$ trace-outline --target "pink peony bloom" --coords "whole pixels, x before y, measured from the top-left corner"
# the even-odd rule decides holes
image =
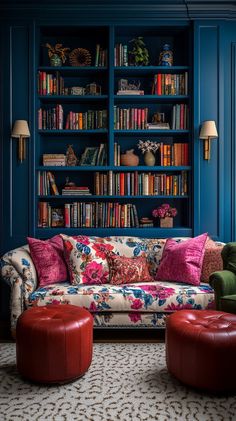
[[[82,283],[87,284],[99,284],[106,283],[108,280],[108,272],[103,272],[103,269],[102,264],[98,264],[98,263],[94,261],[87,264],[85,270],[82,275],[83,276],[82,281]]]
[[[134,299],[131,306],[132,309],[137,309],[135,310],[142,308],[143,305],[141,300],[139,299]]]
[[[72,238],[73,238],[79,242],[85,245],[87,245],[91,242],[90,241],[88,236],[78,235],[80,236],[72,236]]]
[[[129,313],[128,315],[131,321],[131,322],[136,323],[140,321],[141,321],[141,317],[140,313],[136,312],[137,313]]]

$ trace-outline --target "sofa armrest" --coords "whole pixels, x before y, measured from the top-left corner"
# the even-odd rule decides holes
[[[214,290],[215,295],[216,307],[217,310],[221,310],[221,299],[223,296],[236,294],[236,275],[232,272],[228,270],[222,270],[224,271],[220,271],[212,273],[210,277],[209,282],[212,287]]]
[[[10,286],[10,302],[11,324],[12,333],[14,334],[14,332],[17,320],[21,313],[25,310],[29,295],[37,288],[37,275],[35,267],[30,254],[28,246],[24,246],[6,253],[0,260],[0,271],[2,280]]]

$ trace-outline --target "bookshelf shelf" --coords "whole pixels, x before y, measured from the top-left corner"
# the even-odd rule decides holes
[[[188,227],[161,228],[157,227],[148,227],[146,228],[84,228],[37,228],[36,233],[37,237],[43,239],[49,238],[50,236],[62,233],[68,235],[94,235],[103,237],[109,235],[113,235],[136,236],[152,238],[164,238],[172,236],[175,237],[192,237],[192,229]]]
[[[187,199],[190,197],[187,195],[132,195],[134,196],[128,195],[119,196],[117,195],[107,195],[105,200],[109,199],[120,199],[118,200],[125,199],[133,200],[140,199],[155,199],[155,200],[160,198],[163,199]],[[42,195],[38,195],[38,199],[51,200],[69,200],[80,199],[89,201],[94,199],[99,200],[104,200],[104,195],[75,195],[71,196],[67,195],[50,195],[46,196]]]
[[[36,54],[35,96],[35,121],[39,123],[36,131],[34,223],[34,231],[38,238],[47,238],[57,233],[96,235],[121,235],[151,237],[192,236],[192,126],[191,122],[192,92],[191,82],[192,74],[190,32],[188,25],[184,24],[177,27],[138,26],[112,25],[86,26],[39,27],[38,50]],[[131,228],[51,228],[52,212],[59,209],[65,216],[67,211],[73,214],[76,203],[100,205],[105,219],[107,204],[116,213],[116,206],[121,205],[129,215]],[[72,49],[81,44],[91,52],[91,66],[50,66],[46,50],[41,47],[47,43],[54,43],[59,41]],[[149,66],[130,66],[131,61],[117,61],[116,45],[127,45],[128,51],[132,48],[128,41],[138,36],[143,36],[149,52]],[[178,209],[178,213],[175,219],[176,227],[167,229],[156,227],[138,228],[137,218],[151,217],[153,208],[167,202]],[[150,166],[144,165],[144,158],[137,146],[139,140],[161,143],[160,151],[156,152],[156,165]],[[78,187],[85,186],[91,195],[82,194],[54,195],[49,172],[53,175],[58,191],[61,193],[68,180]],[[167,42],[172,45],[174,53],[174,66],[157,66],[162,45]],[[133,148],[139,157],[139,166],[119,166],[118,156]],[[59,155],[65,155],[68,145],[72,145],[79,163],[75,166],[56,166],[61,163]],[[127,86],[139,86],[145,95],[119,95],[123,81],[127,81]],[[140,129],[155,121],[169,122],[170,127],[182,129]],[[97,160],[81,160],[82,156],[88,149],[102,151]],[[98,61],[104,66],[97,66],[97,44],[106,52],[105,60]],[[43,166],[43,155],[53,155],[51,166]],[[47,205],[47,227],[40,227],[46,223],[40,217],[45,214],[45,205]],[[92,129],[68,129],[68,127],[95,127]],[[80,165],[80,162],[91,162],[103,165]],[[162,192],[168,194],[150,195],[150,192]],[[117,128],[138,127],[139,129],[117,129]],[[162,120],[154,119],[159,115],[165,116]],[[100,95],[85,95],[88,91]],[[89,89],[90,85],[95,86],[96,90]],[[84,95],[73,95],[75,91]],[[50,130],[49,127],[61,128]],[[124,63],[129,65],[115,66]],[[128,195],[135,192],[139,195]]]
[[[52,101],[53,102],[57,101],[64,102],[75,102],[79,103],[80,102],[88,102],[92,101],[93,102],[97,101],[98,102],[102,100],[106,100],[108,99],[108,95],[55,95],[51,94],[53,95],[39,95],[38,97],[41,102],[45,101],[46,102]]]
[[[161,66],[116,66],[115,68],[114,66],[114,71],[116,74],[119,73],[124,74],[122,73],[139,74],[143,74],[141,73],[147,74],[149,73],[154,74],[159,72],[164,73],[172,73],[184,71],[188,71],[189,70],[189,66],[170,66],[172,67],[166,66],[167,67]]]
[[[154,95],[114,95],[114,100],[117,102],[139,102],[137,103],[142,102],[156,103],[160,101],[172,102],[177,101],[188,101],[190,97],[187,95],[158,95],[152,94]]]
[[[141,172],[139,171],[146,172],[155,172],[162,171],[167,172],[189,171],[191,170],[191,166],[180,166],[176,167],[170,166],[138,166],[134,167],[122,166],[103,166],[105,167],[97,166],[74,166],[70,167],[62,166],[37,166],[36,169],[38,171],[61,171],[65,172],[70,171],[92,171],[90,172],[99,171],[107,171],[111,170],[114,172],[132,172],[136,171]]]

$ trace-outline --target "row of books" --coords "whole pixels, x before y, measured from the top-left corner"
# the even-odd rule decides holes
[[[52,206],[47,202],[39,202],[38,207],[38,227],[51,227],[96,228],[100,227],[105,228],[118,228],[139,227],[139,221],[136,206],[133,204],[126,204],[102,202],[91,202],[87,203],[83,202],[77,202],[65,204],[63,208],[56,208]]]
[[[101,44],[97,44],[96,46],[95,63],[95,67],[101,67],[107,66],[107,49],[103,49],[100,45]]]
[[[157,153],[159,159],[157,159],[157,164],[158,166],[158,162],[161,166],[188,166],[189,164],[189,144],[187,143],[183,143],[165,144],[161,142],[159,151]]]
[[[174,130],[183,130],[188,129],[189,123],[189,112],[188,105],[186,104],[177,104],[173,106],[172,113],[171,128]]]
[[[74,112],[70,111],[66,117],[65,130],[79,130],[102,129],[107,128],[107,110],[89,110],[86,112]],[[49,109],[45,109],[41,108],[38,111],[38,128],[44,130],[60,130],[64,128],[63,126],[64,116],[63,108],[59,103],[57,106]]]
[[[147,129],[148,108],[121,108],[117,106],[114,106],[114,129],[117,130],[130,130],[128,129],[134,130],[139,129],[137,130]]]
[[[63,107],[59,104],[58,103],[55,107],[48,109],[44,109],[40,108],[38,111],[38,128],[41,129],[58,130],[62,130],[63,128],[63,124],[64,116]]]
[[[70,111],[68,115],[67,115],[65,127],[66,130],[80,130],[103,129],[107,128],[107,110],[89,110],[86,112],[74,112]]]
[[[128,66],[128,47],[125,43],[125,45],[122,45],[120,42],[119,44],[116,44],[114,50],[114,65],[117,66]]]
[[[64,77],[60,76],[59,72],[55,72],[55,74],[48,73],[43,71],[39,71],[38,74],[38,94],[41,95],[63,95],[65,94],[64,87]]]
[[[43,171],[39,171],[38,174],[38,195],[42,195],[46,196],[51,195],[59,195],[59,193],[55,180],[55,175],[50,172]]]
[[[154,76],[154,80],[152,88],[152,94],[161,95],[188,95],[188,72],[186,72],[182,74],[173,74],[159,73],[155,75]]]
[[[135,196],[139,195],[143,196],[150,195],[150,196],[157,195],[172,195],[176,196],[178,195],[183,196],[188,194],[188,185],[187,172],[182,170],[180,174],[150,173],[138,173],[138,171],[124,173],[124,172],[115,173],[112,171],[108,171],[108,173],[95,172],[95,195],[106,195],[110,196],[114,195],[123,196]]]

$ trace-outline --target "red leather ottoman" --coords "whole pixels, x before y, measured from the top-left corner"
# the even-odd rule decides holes
[[[67,382],[75,379],[83,375],[90,366],[92,357],[93,331],[93,319],[90,313],[85,309],[71,305],[49,305],[41,307],[34,307],[25,311],[18,319],[16,330],[16,351],[17,367],[20,374],[25,377],[33,381],[49,383]]]
[[[194,387],[214,392],[224,392],[236,389],[236,315],[223,312],[206,310],[182,310],[174,313],[168,317],[166,332],[166,361],[169,372],[178,378],[182,382]]]

